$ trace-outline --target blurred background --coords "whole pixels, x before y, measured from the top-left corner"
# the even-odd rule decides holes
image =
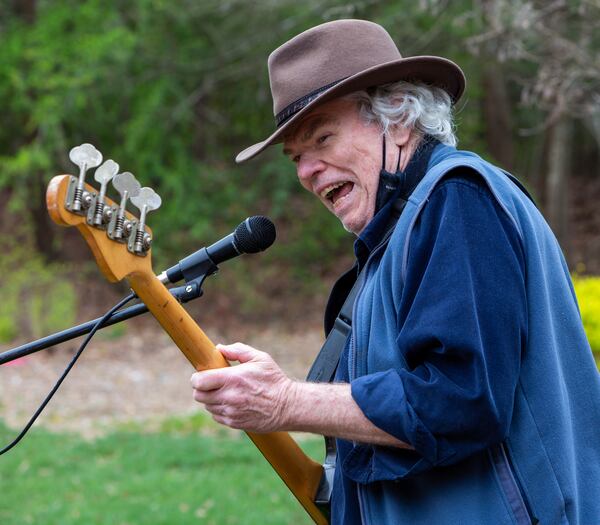
[[[278,242],[266,253],[229,262],[205,285],[206,295],[189,309],[211,337],[224,341],[243,340],[272,351],[290,373],[302,378],[321,341],[321,317],[329,288],[337,275],[352,264],[352,238],[327,211],[296,182],[293,166],[276,146],[257,160],[238,167],[232,159],[242,148],[264,138],[274,126],[265,60],[270,51],[294,35],[318,23],[343,18],[365,18],[385,25],[404,55],[437,54],[458,62],[466,73],[469,86],[457,109],[459,147],[477,152],[515,174],[528,187],[560,241],[573,276],[587,333],[594,350],[600,352],[600,165],[600,2],[596,0],[417,0],[413,1],[263,0],[119,0],[111,2],[92,0],[0,0],[0,346],[3,350],[99,315],[127,291],[125,286],[105,283],[78,232],[57,227],[48,218],[44,195],[49,179],[59,173],[78,173],[67,157],[71,147],[88,141],[162,196],[163,208],[148,217],[155,234],[154,267],[157,272],[230,232],[244,217],[261,213],[272,218],[278,228]],[[73,381],[42,424],[56,431],[74,431],[97,435],[97,422],[126,424],[190,410],[187,367],[151,319],[109,328],[99,340],[101,351]],[[4,421],[6,440],[33,410],[74,348],[67,346],[0,369],[0,421]],[[221,523],[249,522],[225,513],[214,503],[206,508],[180,502],[174,509],[179,523],[201,519]],[[209,423],[194,416],[160,432],[197,432]],[[9,523],[35,522],[0,502],[0,522]],[[83,518],[75,497],[68,519],[57,509],[57,523],[79,523]],[[87,523],[127,523],[128,505],[114,521],[91,514]],[[157,382],[185,393],[157,394],[156,403],[148,402]],[[299,521],[286,511],[272,523]],[[55,369],[36,391],[40,374]],[[131,523],[163,523],[156,512],[156,521],[135,521]],[[165,373],[181,365],[182,375]],[[14,459],[16,468],[31,468]]]

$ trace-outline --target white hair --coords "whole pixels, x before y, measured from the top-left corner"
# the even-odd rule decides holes
[[[367,122],[377,122],[381,125],[384,135],[394,125],[412,128],[422,135],[429,134],[445,145],[456,146],[457,140],[454,130],[451,99],[448,93],[441,88],[420,83],[411,83],[403,81],[399,81],[371,88],[366,91],[358,91],[350,94],[347,98],[358,102],[361,115]]]

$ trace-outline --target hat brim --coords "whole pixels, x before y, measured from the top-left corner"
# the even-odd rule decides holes
[[[309,112],[316,106],[333,99],[360,90],[397,81],[419,81],[442,88],[450,95],[453,104],[457,102],[463,94],[466,84],[466,80],[464,74],[458,65],[445,58],[433,56],[418,56],[399,59],[372,67],[345,79],[322,93],[294,115],[266,139],[245,149],[236,156],[236,163],[242,163],[258,155],[269,146],[282,141],[283,136]]]

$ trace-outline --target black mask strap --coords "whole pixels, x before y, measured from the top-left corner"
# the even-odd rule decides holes
[[[380,172],[379,183],[376,200],[376,213],[380,210],[396,192],[403,183],[405,175],[399,168],[400,164],[401,149],[399,146],[399,153],[396,172],[392,173],[388,172],[385,168],[386,158],[386,138],[384,133],[382,143],[382,164]]]
[[[385,133],[382,138],[383,138],[382,143],[382,161],[381,172],[389,173],[387,171],[385,166],[386,162],[386,138]],[[400,171],[401,152],[401,148],[402,147],[398,146],[399,151],[396,169],[394,174],[398,174]]]

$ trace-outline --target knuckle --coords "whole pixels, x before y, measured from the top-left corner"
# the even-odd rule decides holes
[[[223,402],[225,406],[232,409],[240,407],[243,407],[245,402],[243,394],[235,393],[231,393],[223,397]]]

